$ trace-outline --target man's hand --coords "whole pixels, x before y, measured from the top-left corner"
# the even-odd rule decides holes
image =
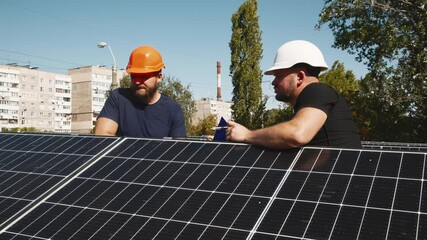
[[[240,124],[237,123],[232,121],[228,121],[228,127],[226,131],[226,140],[230,141],[239,142],[247,142],[248,138],[248,135],[252,132],[245,127]]]

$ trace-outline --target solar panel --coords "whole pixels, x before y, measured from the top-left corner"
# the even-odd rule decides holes
[[[27,135],[21,134],[0,134],[0,228],[2,228],[16,215],[23,212],[33,205],[55,187],[60,185],[63,180],[70,176],[82,166],[88,162],[102,149],[106,148],[114,142],[114,138],[85,137],[60,135],[37,135],[31,134]]]
[[[427,143],[411,143],[391,142],[371,141],[363,141],[362,143],[362,147],[366,149],[390,150],[405,151],[426,152],[427,152]]]
[[[300,156],[259,227],[253,239],[271,239],[277,236],[284,237],[316,239],[385,239],[389,238],[420,239],[426,238],[425,234],[426,220],[424,174],[426,155],[414,153],[356,150],[314,149],[306,148]]]
[[[0,239],[27,239],[31,238],[42,239],[261,239],[347,239],[426,238],[426,187],[424,183],[426,153],[360,149],[306,148],[283,151],[275,151],[244,144],[196,141],[124,138],[120,139],[98,137],[99,142],[106,140],[115,141],[112,145],[97,149],[99,153],[93,152],[92,160],[50,194],[42,199],[38,198],[38,204],[14,221],[0,229]],[[35,153],[65,155],[65,151],[39,151]],[[74,152],[73,156],[85,157],[88,153]],[[23,151],[17,146],[14,151],[23,156]],[[0,134],[0,145],[3,138]],[[90,136],[81,139],[89,140]]]

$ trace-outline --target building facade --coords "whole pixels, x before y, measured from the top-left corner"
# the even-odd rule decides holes
[[[0,129],[4,129],[11,130],[15,128],[34,128],[40,131],[67,132],[71,131],[71,76],[42,71],[30,66],[22,66],[15,64],[9,64],[7,65],[0,65]]]
[[[107,98],[107,93],[110,89],[112,78],[112,69],[104,66],[88,66],[84,67],[81,67],[68,70],[68,74],[72,79],[72,124],[71,128],[73,132],[80,133],[90,133],[94,127],[98,116]],[[117,80],[122,79],[125,72],[122,70],[117,70]]]
[[[217,116],[217,121],[218,123],[222,116],[226,121],[230,120],[232,115],[232,109],[231,111],[232,102],[227,102],[214,100],[210,98],[203,98],[200,100],[196,100],[195,103],[196,112],[192,120],[193,120],[193,124],[196,124],[208,116],[212,114]]]

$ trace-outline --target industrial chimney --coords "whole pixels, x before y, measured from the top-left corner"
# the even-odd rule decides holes
[[[222,101],[221,94],[221,65],[219,61],[217,61],[217,101]]]

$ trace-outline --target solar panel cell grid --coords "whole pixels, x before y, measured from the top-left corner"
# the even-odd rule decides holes
[[[18,221],[0,232],[0,239],[28,239],[33,237],[43,239],[260,239],[417,239],[425,238],[427,222],[426,202],[427,188],[424,183],[426,153],[316,148],[304,148],[300,150],[280,151],[267,150],[248,145],[213,142],[126,138],[122,139],[81,136],[29,135],[0,135],[0,142],[8,143],[9,149],[0,147],[0,153],[10,157],[0,168],[0,206],[9,206],[0,212],[0,220],[10,223],[11,216],[27,206],[34,198],[45,196],[54,183],[66,178],[70,180],[36,206]],[[21,147],[28,150],[11,149],[19,142],[26,142]],[[82,171],[70,177],[71,171],[85,165]],[[9,184],[15,184],[16,188],[8,188]]]
[[[204,235],[219,231],[224,237],[247,236],[268,203],[269,198],[280,181],[275,178],[284,176],[286,169],[252,168],[264,152],[261,148],[251,148],[246,145],[229,145],[163,141],[151,141],[128,139],[129,144],[121,144],[46,201],[43,206],[75,208],[94,210],[84,212],[88,219],[99,219],[99,213],[105,212],[128,216],[128,221],[135,217],[149,219],[139,223],[140,229],[135,236],[143,233],[150,237],[156,231],[153,226],[162,226],[158,236],[164,236],[169,230],[170,226],[181,226],[178,236],[188,234],[186,229],[196,225],[203,225],[200,234]],[[19,228],[20,223],[11,228],[26,235],[27,227]],[[100,232],[108,231],[102,226],[108,226],[109,218],[103,222]],[[138,146],[139,151],[130,152],[130,146]],[[73,228],[70,232],[75,233],[83,230]],[[266,190],[258,188],[262,186],[271,186]],[[67,225],[73,225],[74,216]],[[39,225],[37,220],[29,225]],[[280,153],[276,152],[274,156],[276,160]],[[268,165],[274,165],[274,161],[270,161]],[[52,229],[60,227],[52,225]],[[288,163],[294,159],[287,159]],[[262,162],[259,166],[266,165]],[[256,191],[259,195],[253,195]],[[78,219],[82,217],[80,212]],[[50,224],[56,224],[55,220]]]
[[[408,179],[400,178],[401,166],[415,165],[419,168],[425,160],[425,155],[415,155],[408,153],[401,153],[361,152],[359,157],[353,158],[359,154],[353,152],[338,156],[336,162],[332,161],[325,165],[334,165],[330,173],[326,174],[318,170],[320,157],[323,153],[310,150],[309,152],[301,154],[298,160],[304,163],[295,163],[294,170],[290,173],[260,226],[257,230],[265,234],[296,238],[305,238],[322,239],[331,237],[335,239],[348,238],[352,239],[363,238],[385,239],[389,233],[393,236],[405,235],[415,237],[415,233],[419,232],[415,225],[421,203],[423,184],[422,179]],[[403,227],[397,217],[408,217],[409,224],[416,230],[409,229],[407,233],[397,233],[396,228]],[[306,155],[313,159],[312,164],[307,164]],[[415,175],[420,177],[419,170],[415,170]],[[391,168],[386,170],[389,159]],[[261,235],[255,234],[253,238],[257,239]],[[353,164],[349,159],[357,160]],[[276,214],[277,209],[284,210]],[[424,217],[425,211],[423,212],[420,219]],[[404,161],[414,161],[410,164]],[[275,222],[268,221],[276,218]],[[344,161],[350,165],[345,166]],[[353,165],[353,171],[350,170]]]
[[[22,212],[36,200],[46,194],[63,180],[91,159],[94,147],[103,149],[114,142],[115,138],[106,138],[85,137],[69,136],[21,134],[0,134],[0,210],[0,220],[0,227],[4,227],[14,215]]]
[[[424,170],[425,166],[425,158],[424,160],[425,155],[419,154],[415,154],[407,153],[403,155],[403,157],[399,171],[399,177],[401,178],[418,179],[422,179],[423,177],[423,171],[426,175],[427,171]],[[426,176],[425,174],[423,179],[427,179]]]

